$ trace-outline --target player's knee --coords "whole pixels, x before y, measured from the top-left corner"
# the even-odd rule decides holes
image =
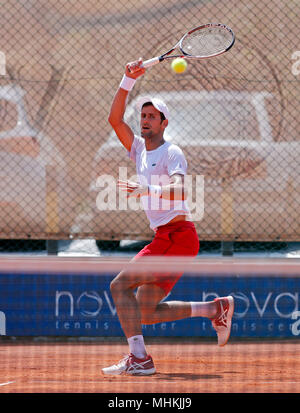
[[[110,289],[111,293],[113,296],[118,293],[118,292],[122,290],[121,284],[119,280],[117,279],[115,279],[111,281],[110,285]]]
[[[110,290],[112,294],[113,295],[117,295],[115,294],[121,293],[127,290],[131,289],[131,287],[130,280],[129,280],[125,277],[115,277],[110,284]]]

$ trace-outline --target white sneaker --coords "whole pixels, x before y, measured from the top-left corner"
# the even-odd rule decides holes
[[[225,346],[229,339],[231,330],[232,318],[234,311],[234,300],[232,296],[226,297],[221,297],[214,300],[219,305],[217,318],[211,319],[213,326],[217,333],[218,339],[218,346]]]
[[[156,372],[153,361],[151,356],[149,355],[144,359],[139,359],[132,354],[126,356],[115,365],[102,369],[102,373],[105,375],[119,375],[123,374],[136,375],[150,375]]]

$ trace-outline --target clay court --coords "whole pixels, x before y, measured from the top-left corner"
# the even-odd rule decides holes
[[[271,341],[229,342],[226,347],[220,348],[214,342],[194,341],[190,342],[177,340],[159,342],[148,341],[148,348],[155,361],[157,374],[147,377],[127,376],[105,377],[101,375],[101,368],[118,361],[127,351],[127,344],[118,342],[102,343],[89,342],[75,343],[48,342],[42,343],[1,343],[0,348],[0,369],[1,373],[0,386],[0,393],[165,393],[296,393],[300,392],[300,374],[299,343],[294,340]]]

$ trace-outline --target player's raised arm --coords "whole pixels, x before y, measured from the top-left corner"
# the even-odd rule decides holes
[[[108,120],[111,125],[115,131],[119,139],[126,149],[130,151],[134,137],[133,132],[129,126],[124,120],[124,115],[126,107],[127,99],[129,93],[132,89],[137,78],[141,76],[145,73],[145,69],[141,67],[142,61],[140,58],[138,61],[126,64],[125,73],[123,77],[118,90],[113,100]]]

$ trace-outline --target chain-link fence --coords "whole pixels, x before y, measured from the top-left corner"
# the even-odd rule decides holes
[[[181,75],[173,73],[167,61],[147,70],[143,78],[139,79],[129,97],[126,117],[132,128],[138,132],[138,114],[135,109],[134,100],[141,94],[159,95],[168,103],[171,116],[167,132],[170,139],[180,145],[188,161],[192,189],[189,201],[200,239],[211,241],[280,241],[299,240],[300,236],[300,133],[299,111],[300,79],[299,23],[300,5],[298,0],[262,0],[258,2],[242,0],[211,1],[187,0],[114,1],[78,0],[17,1],[9,0],[1,6],[0,48],[3,68],[5,63],[6,74],[0,77],[0,154],[1,158],[0,201],[0,239],[45,239],[92,238],[98,240],[117,240],[125,239],[148,240],[153,236],[144,213],[138,204],[121,206],[115,183],[118,178],[125,179],[135,175],[135,167],[118,141],[107,121],[111,103],[124,71],[125,64],[140,57],[147,59],[165,52],[189,29],[208,22],[220,22],[229,25],[236,34],[235,46],[226,54],[202,61],[189,61],[187,70]],[[204,177],[204,193],[197,190],[202,182],[199,177]],[[204,194],[204,215],[199,209]]]

